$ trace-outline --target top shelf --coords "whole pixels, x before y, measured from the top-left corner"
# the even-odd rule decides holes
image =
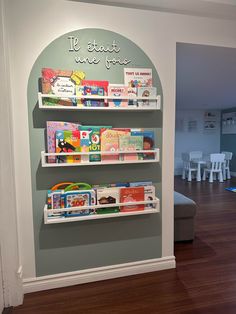
[[[38,94],[38,98],[39,108],[45,110],[71,110],[104,111],[151,111],[160,110],[161,104],[161,96],[159,95],[155,97],[123,97],[121,98],[113,96],[100,96],[96,95],[86,96],[77,96],[75,95],[63,97],[58,95],[50,94],[42,94],[40,91]],[[71,106],[55,105],[51,106],[43,104],[43,98],[51,98],[74,99],[109,99],[136,100],[146,100],[155,101],[155,106],[149,105],[151,106],[143,107],[138,107],[135,105],[130,105],[126,107],[97,107],[75,106]]]

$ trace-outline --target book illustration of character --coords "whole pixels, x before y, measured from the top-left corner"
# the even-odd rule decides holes
[[[69,143],[63,140],[64,139],[59,139],[58,147],[61,149],[60,152],[60,153],[65,152],[75,151],[75,147]]]

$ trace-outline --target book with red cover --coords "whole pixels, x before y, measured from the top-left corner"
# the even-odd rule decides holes
[[[108,94],[108,88],[109,82],[107,81],[89,80],[82,80],[82,85],[86,88],[84,89],[91,87],[91,88],[95,88],[95,87],[99,88],[103,90],[103,95],[101,96],[107,96]],[[92,103],[96,102],[96,106],[108,106],[108,101],[106,98],[105,100],[101,99],[102,100],[97,99],[92,101],[94,102]],[[92,100],[86,99],[84,101],[85,106],[90,106]],[[89,96],[89,93],[85,92],[85,95]],[[97,96],[99,94],[98,92]]]
[[[133,187],[121,188],[120,191],[120,201],[121,203],[130,202],[135,202],[144,201],[144,188],[143,186],[141,187]],[[138,205],[138,204],[134,205],[122,206],[120,207],[120,211],[123,212],[137,211],[141,211],[144,210],[145,205],[143,204]]]

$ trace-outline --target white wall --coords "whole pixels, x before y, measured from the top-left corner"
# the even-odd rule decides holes
[[[35,269],[32,216],[32,204],[30,186],[30,170],[27,110],[27,83],[30,71],[34,62],[41,51],[53,40],[62,34],[76,29],[90,27],[107,29],[119,33],[132,40],[146,52],[156,67],[161,80],[164,94],[163,123],[163,153],[162,176],[163,180],[162,245],[162,257],[173,255],[173,197],[174,151],[175,101],[175,76],[176,54],[176,42],[184,42],[236,47],[236,35],[235,31],[236,23],[232,21],[225,21],[138,10],[110,7],[106,7],[60,0],[7,0],[6,4],[7,8],[6,18],[8,22],[9,40],[10,49],[9,49],[12,85],[13,130],[14,138],[22,141],[14,141],[16,181],[18,214],[20,230],[20,249],[24,271],[24,278],[35,277]],[[24,184],[21,183],[24,177]]]
[[[183,110],[176,110],[176,122],[175,145],[175,175],[181,174],[182,167],[182,163],[181,154],[184,152],[197,151],[201,151],[205,154],[220,152],[220,111],[215,111],[217,118],[217,126],[215,130],[204,130],[204,116],[205,110]],[[189,131],[189,122],[196,121],[197,130],[193,131]]]

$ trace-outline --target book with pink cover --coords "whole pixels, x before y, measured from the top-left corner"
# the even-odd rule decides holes
[[[128,100],[122,99],[122,97],[128,97],[128,87],[123,84],[109,84],[108,89],[108,96],[112,96],[119,97],[119,99],[109,99],[109,107],[127,107],[128,105]]]
[[[119,150],[119,138],[120,136],[129,135],[130,133],[131,132],[126,129],[101,129],[101,151],[109,151],[114,152]],[[102,157],[102,161],[108,161],[119,160],[119,154],[106,155],[102,154],[101,157]]]
[[[65,130],[74,131],[79,129],[80,124],[67,122],[53,121],[48,121],[46,122],[47,142],[47,152],[50,153],[55,153],[56,151],[56,139],[55,137],[56,131],[61,130],[61,131]],[[48,163],[55,163],[56,159],[57,158],[53,156],[49,156],[48,159]]]

